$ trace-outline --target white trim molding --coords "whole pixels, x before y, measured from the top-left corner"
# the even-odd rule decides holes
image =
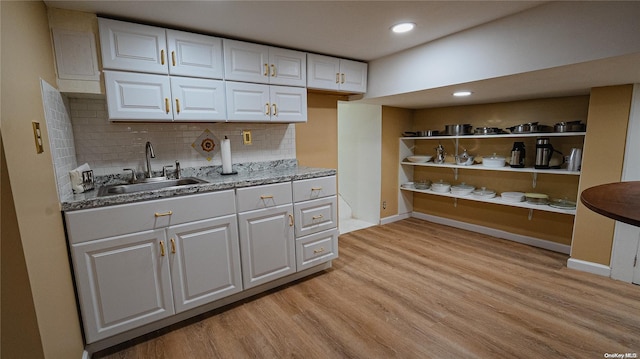
[[[411,217],[411,213],[403,213],[405,214],[401,214],[385,217],[380,219],[380,224],[383,225],[406,219]]]
[[[513,233],[488,227],[483,226],[431,215],[413,211],[412,217],[432,222],[479,233],[517,242],[561,253],[568,254],[570,253],[570,246],[533,237]]]
[[[611,268],[608,266],[596,263],[586,261],[573,258],[569,258],[567,262],[567,268],[581,271],[606,277],[610,277],[611,272]]]

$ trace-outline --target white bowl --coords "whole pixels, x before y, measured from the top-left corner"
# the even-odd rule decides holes
[[[483,166],[493,168],[497,168],[504,167],[506,163],[506,158],[495,154],[491,156],[487,157],[483,157],[483,161],[482,162]]]
[[[496,196],[496,192],[492,190],[484,188],[483,186],[481,189],[474,190],[472,193],[473,196],[477,198],[488,199],[493,198]]]
[[[521,202],[525,200],[525,196],[524,193],[520,192],[502,192],[501,195],[502,199],[507,202]]]
[[[429,161],[430,159],[431,161],[432,156],[424,155],[426,156],[422,156],[414,155],[416,156],[411,156],[407,157],[407,159],[409,162],[420,163],[424,163]]]
[[[464,196],[471,194],[475,188],[475,187],[461,183],[462,184],[452,186],[450,189],[450,192],[455,195]]]
[[[434,192],[441,193],[448,193],[451,187],[449,183],[441,181],[430,184],[432,185],[431,186],[431,190]]]

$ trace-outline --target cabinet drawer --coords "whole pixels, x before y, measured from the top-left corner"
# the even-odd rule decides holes
[[[314,233],[337,227],[337,196],[323,198],[294,204],[295,228],[296,237],[300,237]]]
[[[296,256],[297,272],[314,266],[334,259],[338,257],[338,229],[332,229],[300,238],[296,240]]]
[[[166,227],[172,225],[226,215],[235,213],[235,199],[233,190],[222,191],[135,203],[67,212],[65,214],[67,233],[70,243],[78,243],[96,239],[153,229]]]
[[[294,202],[298,202],[330,196],[337,194],[336,185],[336,176],[327,176],[329,177],[324,177],[295,181],[293,183],[293,196]]]
[[[242,212],[259,209],[270,208],[280,205],[291,203],[292,199],[291,182],[280,183],[251,187],[237,189],[237,204],[238,212]]]

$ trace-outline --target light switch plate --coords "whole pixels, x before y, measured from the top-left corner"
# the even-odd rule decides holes
[[[251,131],[242,131],[243,143],[243,144],[247,145],[251,145],[252,144],[252,140]]]
[[[44,152],[43,146],[43,142],[39,122],[32,122],[33,129],[36,148],[37,155]]]

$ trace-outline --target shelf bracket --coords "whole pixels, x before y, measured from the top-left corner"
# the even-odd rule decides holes
[[[529,209],[528,219],[529,221],[532,220],[533,216],[533,211],[534,211],[533,209]]]
[[[538,173],[537,172],[533,172],[533,177],[532,188],[536,188],[537,182],[537,177]]]
[[[457,208],[458,199],[456,198],[454,198],[454,208]]]
[[[454,174],[454,180],[456,180],[457,182],[458,178],[458,168],[453,168]]]

